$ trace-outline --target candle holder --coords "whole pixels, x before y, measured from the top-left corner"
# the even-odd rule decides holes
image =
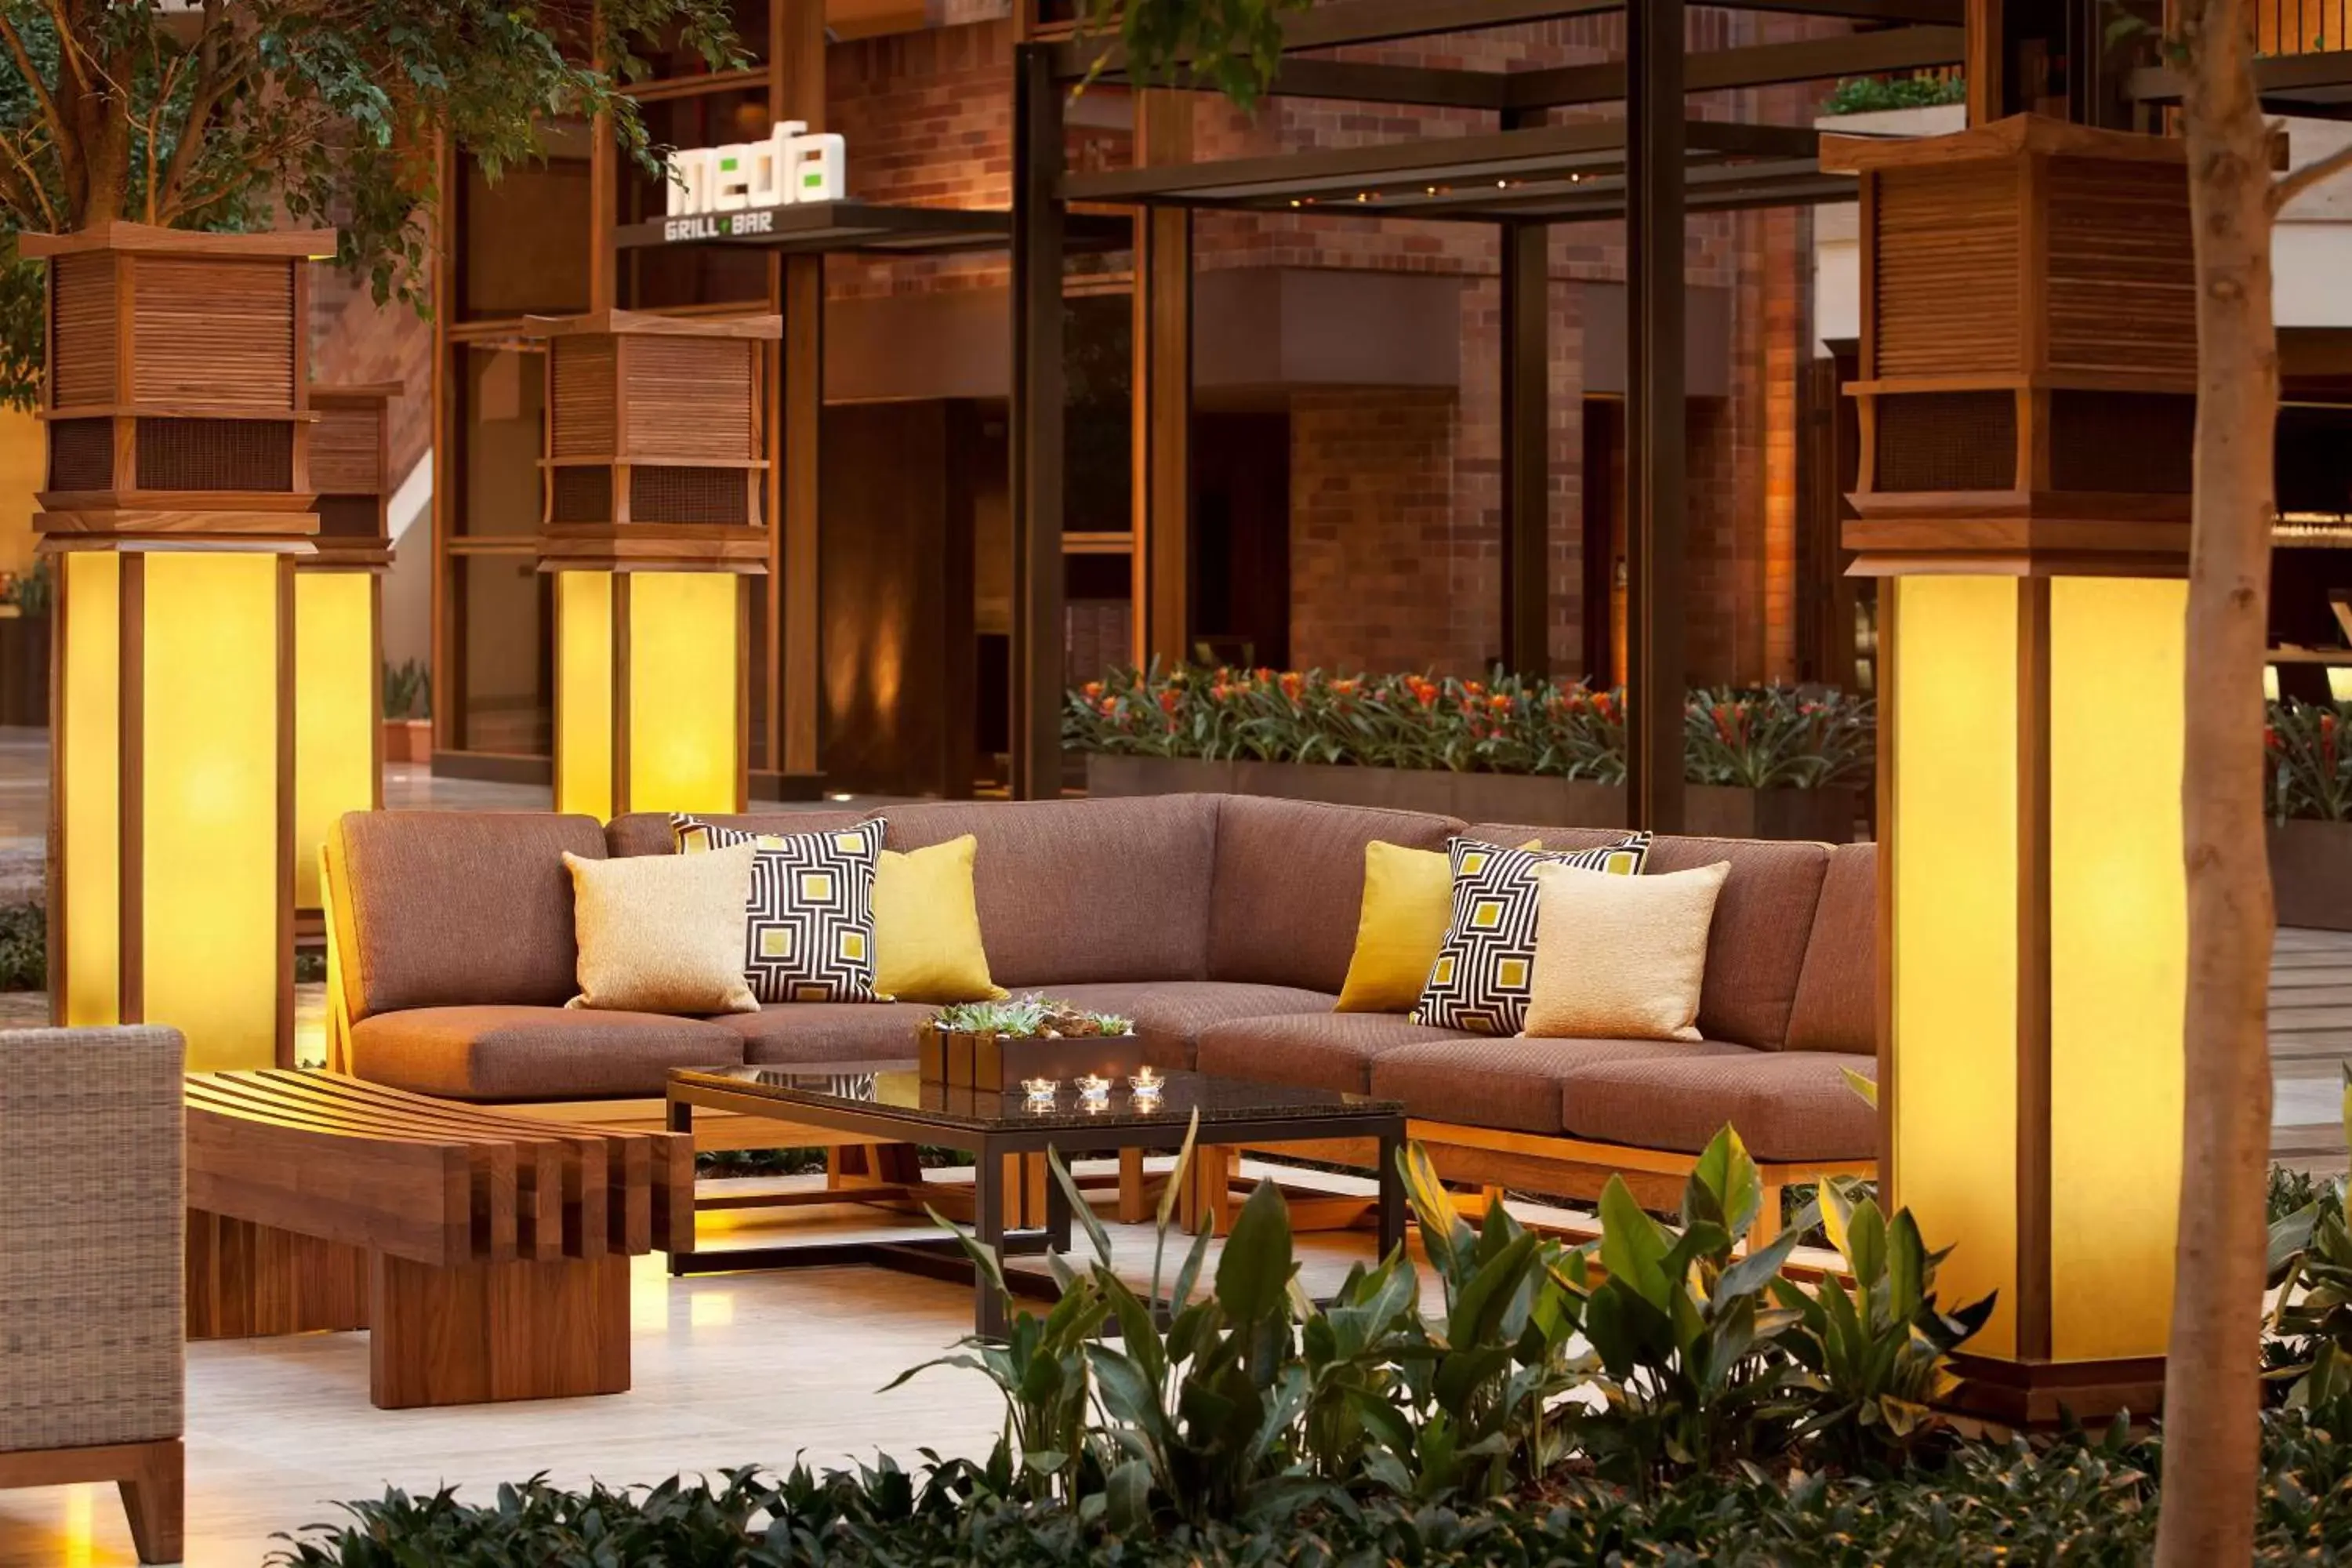
[[[1034,1108],[1049,1108],[1056,1102],[1059,1084],[1057,1079],[1039,1077],[1022,1079],[1022,1085],[1027,1103]]]
[[[1097,1109],[1108,1103],[1111,1083],[1109,1079],[1088,1073],[1075,1079],[1082,1102],[1089,1109]]]

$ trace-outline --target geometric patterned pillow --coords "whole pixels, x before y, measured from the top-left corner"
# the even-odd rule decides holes
[[[847,829],[790,835],[756,833],[714,825],[680,814],[671,823],[677,850],[688,854],[756,842],[751,893],[747,911],[745,974],[753,995],[762,1003],[876,1002],[872,889],[887,827],[877,818]]]
[[[1453,879],[1451,914],[1443,945],[1426,980],[1411,1022],[1497,1037],[1521,1034],[1531,992],[1539,889],[1534,872],[1542,865],[1560,864],[1622,875],[1639,875],[1649,853],[1651,835],[1642,831],[1613,844],[1579,851],[1538,851],[1504,847],[1458,837],[1448,841]]]

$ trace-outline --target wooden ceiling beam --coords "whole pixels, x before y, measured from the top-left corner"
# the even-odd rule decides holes
[[[1685,92],[1696,93],[1891,71],[1926,69],[1963,63],[1966,48],[1965,29],[1941,26],[1910,26],[1807,40],[1747,47],[1687,55],[1685,61]],[[1612,101],[1624,98],[1626,62],[1615,61],[1520,72],[1504,78],[1508,108],[1520,110]]]

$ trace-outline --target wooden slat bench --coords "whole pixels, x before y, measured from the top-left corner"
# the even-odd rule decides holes
[[[629,1384],[629,1258],[692,1245],[693,1146],[683,1134],[567,1125],[419,1096],[331,1072],[258,1071],[191,1075],[187,1080],[188,1338],[195,1340],[369,1328],[372,1402],[384,1409],[625,1392]]]

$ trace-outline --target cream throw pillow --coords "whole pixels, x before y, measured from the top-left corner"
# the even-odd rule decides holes
[[[1538,1037],[1701,1040],[1696,1026],[1712,915],[1729,865],[1722,863],[1685,871],[1628,877],[1558,865],[1538,868],[1536,953],[1524,1034]]]
[[[757,1012],[760,1005],[747,984],[744,966],[746,915],[758,846],[750,843],[709,853],[598,859],[562,855],[574,884],[578,995],[566,1005],[570,1007],[670,1014]]]

